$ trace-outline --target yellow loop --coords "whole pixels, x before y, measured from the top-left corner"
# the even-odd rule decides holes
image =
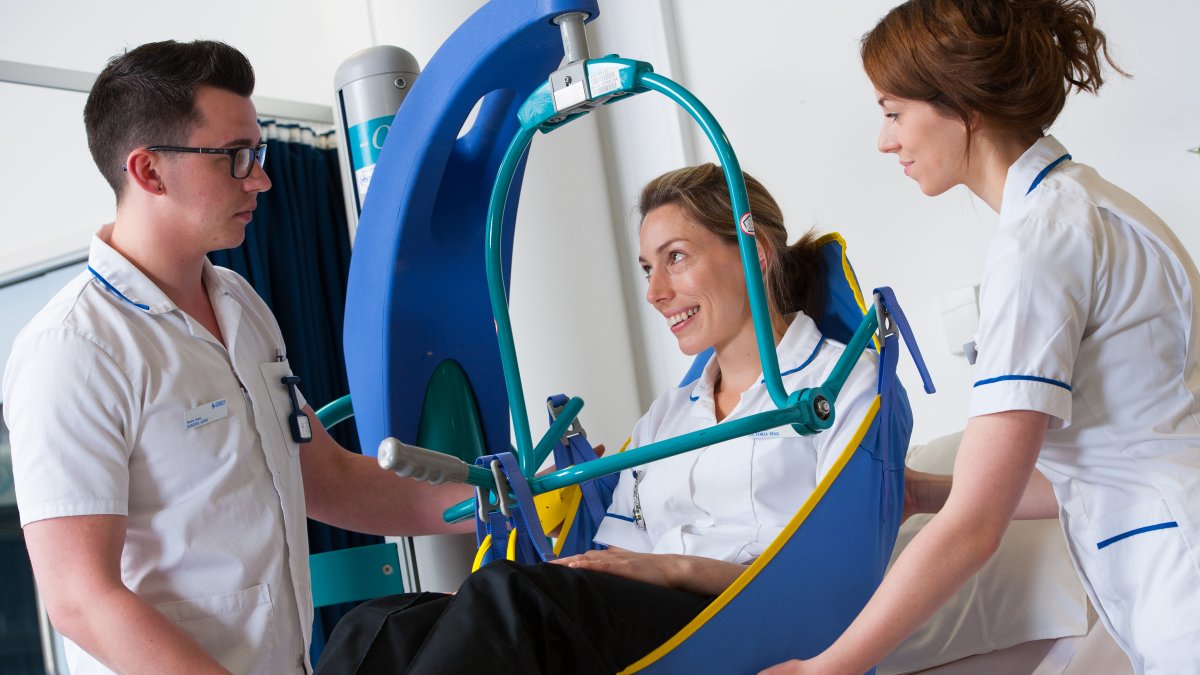
[[[488,533],[483,540],[475,557],[471,570],[472,573],[478,570],[481,566],[491,543],[492,535]],[[506,556],[507,560],[516,561],[517,539],[517,531],[514,527],[508,534]]]
[[[486,534],[476,555],[471,570],[472,574],[480,568],[487,551],[491,543],[491,534]]]
[[[508,561],[516,561],[517,539],[517,529],[514,527],[509,533],[508,537],[506,557]]]
[[[561,526],[562,530],[555,544],[553,551],[557,556],[566,540],[566,534],[574,520],[575,515],[580,503],[581,495],[578,486],[569,486],[559,490],[535,496],[535,501],[544,530],[549,531]],[[477,571],[482,564],[491,542],[491,534],[485,536],[471,568],[472,573]],[[507,560],[516,560],[516,529],[508,534]],[[629,437],[625,441],[618,452],[624,452],[633,440]]]

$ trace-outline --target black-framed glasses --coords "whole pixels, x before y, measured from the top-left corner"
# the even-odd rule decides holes
[[[265,159],[267,147],[266,142],[253,147],[217,148],[170,146],[151,146],[146,149],[150,151],[207,154],[220,154],[227,155],[230,160],[230,174],[233,178],[241,180],[248,177],[255,162],[261,167],[265,165]]]

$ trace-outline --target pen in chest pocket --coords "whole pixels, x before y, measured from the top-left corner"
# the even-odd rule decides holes
[[[291,404],[291,411],[288,416],[290,433],[293,441],[297,443],[307,443],[312,441],[312,431],[310,421],[299,405],[299,385],[302,379],[294,374],[281,377],[280,381],[287,388]],[[276,349],[276,361],[281,363],[285,361],[283,349]]]

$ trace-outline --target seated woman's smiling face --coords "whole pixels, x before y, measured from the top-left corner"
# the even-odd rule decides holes
[[[646,299],[665,319],[684,354],[693,355],[713,346],[720,352],[748,334],[753,348],[753,327],[739,250],[690,218],[679,205],[667,204],[651,210],[643,220],[640,232],[640,263],[647,279]]]

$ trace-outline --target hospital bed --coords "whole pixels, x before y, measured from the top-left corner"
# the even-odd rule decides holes
[[[1091,608],[1069,557],[1058,520],[1013,521],[995,557],[878,668],[878,674],[922,673],[944,675],[1032,674],[1037,675],[1132,675],[1132,667]],[[911,446],[906,463],[915,470],[951,474],[961,432]],[[930,518],[927,514],[911,517],[901,528],[892,560]]]

